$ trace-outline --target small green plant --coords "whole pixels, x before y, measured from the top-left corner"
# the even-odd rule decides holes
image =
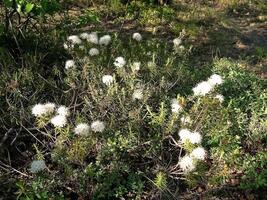
[[[156,175],[154,182],[157,187],[161,190],[163,190],[167,188],[167,180],[166,175],[162,172],[158,172]]]
[[[89,10],[87,10],[80,16],[79,17],[78,22],[78,26],[83,26],[91,23],[95,24],[99,22],[99,18],[98,14],[93,11]]]

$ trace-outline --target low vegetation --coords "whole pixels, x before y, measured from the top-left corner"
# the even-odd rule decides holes
[[[24,1],[5,0],[1,3],[0,50],[0,110],[1,114],[0,167],[1,196],[5,199],[171,199],[219,198],[224,199],[263,199],[267,184],[266,123],[267,97],[265,76],[266,58],[266,36],[260,34],[266,18],[266,6],[263,1],[121,1],[117,0],[97,1],[60,2],[56,0]],[[257,35],[252,36],[242,23],[251,23],[251,27]]]

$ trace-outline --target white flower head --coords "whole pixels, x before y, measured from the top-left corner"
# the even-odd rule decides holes
[[[206,81],[204,81],[199,83],[198,83],[196,87],[193,88],[193,91],[195,96],[204,96],[210,92],[213,88],[213,86]]]
[[[206,156],[206,152],[204,148],[202,147],[198,147],[194,149],[193,150],[190,155],[192,157],[200,160],[204,160]]]
[[[134,91],[132,97],[135,101],[135,99],[141,100],[143,97],[143,90],[141,89],[137,89],[135,90]]]
[[[87,136],[89,132],[90,128],[91,127],[87,124],[85,123],[81,123],[77,125],[74,130],[75,134],[83,136]]]
[[[81,39],[86,40],[88,40],[86,39],[90,36],[89,35],[87,32],[83,32],[85,33],[82,33],[79,35]]]
[[[222,84],[223,82],[223,80],[221,76],[217,74],[212,74],[214,75],[210,76],[209,80],[208,78],[208,83],[213,86]]]
[[[134,40],[138,41],[138,42],[142,40],[142,37],[140,33],[134,33],[132,37]]]
[[[89,50],[89,54],[92,56],[100,55],[99,54],[99,50],[96,48],[92,48]]]
[[[216,99],[220,100],[218,101],[222,103],[224,100],[224,96],[220,94],[217,94],[215,97],[215,99]]]
[[[58,115],[57,115],[51,119],[51,123],[56,127],[61,128],[65,126],[67,122],[66,116]]]
[[[173,113],[179,113],[182,109],[182,107],[177,100],[178,99],[172,99],[171,104],[171,109]]]
[[[125,59],[122,57],[117,57],[114,62],[113,64],[117,67],[119,68],[123,67],[126,63]]]
[[[135,71],[133,72],[138,71],[140,70],[141,62],[133,62],[131,66],[132,71]]]
[[[33,161],[32,162],[30,168],[30,172],[32,173],[36,173],[41,171],[45,169],[46,167],[45,161],[43,160],[35,160]]]
[[[110,75],[104,75],[102,78],[102,82],[106,85],[108,86],[112,84],[113,80],[114,81],[112,76]]]
[[[65,69],[67,69],[67,70],[72,68],[76,68],[76,66],[74,60],[67,60],[65,63]]]
[[[63,116],[67,117],[68,115],[69,117],[70,113],[69,108],[68,108],[65,106],[60,106],[57,110],[57,114]]]
[[[180,52],[183,52],[185,49],[186,48],[182,45],[180,45],[178,49],[179,49]]]
[[[46,103],[45,105],[44,103],[44,107],[45,109],[47,114],[50,114],[54,112],[56,105],[53,103]]]
[[[95,44],[98,44],[99,40],[98,42],[98,36],[96,32],[93,32],[89,34],[87,38],[86,38],[88,42]]]
[[[39,117],[45,115],[46,114],[46,110],[43,104],[36,104],[32,109],[32,113],[35,117]]]
[[[63,46],[65,50],[68,50],[73,48],[74,46],[71,44],[72,45],[65,43],[64,42]]]
[[[192,132],[189,136],[189,138],[188,138],[191,143],[194,144],[200,144],[202,140],[202,137],[200,133],[198,132]]]
[[[182,43],[182,40],[179,38],[175,38],[173,41],[174,46],[177,47]]]
[[[93,122],[92,121],[91,128],[94,133],[95,132],[103,132],[105,128],[104,122],[98,120]]]
[[[178,163],[183,172],[185,172],[186,173],[194,170],[196,166],[192,157],[187,155],[183,157],[182,157]]]
[[[70,36],[66,39],[72,43],[72,44],[76,45],[80,45],[82,42],[80,38],[76,35],[72,35]]]
[[[101,37],[100,36],[99,43],[101,45],[107,46],[111,41],[111,36],[109,35],[105,35]]]
[[[45,104],[36,104],[32,109],[32,114],[36,117],[40,117],[45,115],[50,114],[53,112],[54,112],[55,106],[55,104],[51,103],[47,103]]]
[[[182,143],[183,143],[187,140],[189,140],[191,132],[187,129],[181,129],[178,134]]]
[[[188,141],[193,144],[197,144],[201,143],[202,137],[199,132],[191,132],[187,129],[181,129],[178,134],[182,143],[186,143],[184,142]]]

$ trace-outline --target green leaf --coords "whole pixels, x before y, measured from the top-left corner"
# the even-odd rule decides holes
[[[13,5],[12,0],[5,0],[3,1],[5,6],[8,7],[12,8],[12,3]]]
[[[27,3],[25,9],[26,13],[30,13],[34,7],[34,4],[31,3]]]

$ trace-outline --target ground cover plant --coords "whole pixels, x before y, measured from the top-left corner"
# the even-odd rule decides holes
[[[266,6],[260,1],[218,1],[214,2],[158,1],[93,1],[88,2],[26,1],[11,2],[23,6],[18,10],[6,0],[3,8],[10,15],[3,15],[2,21],[10,22],[1,30],[1,47],[0,104],[1,116],[0,167],[1,195],[5,199],[198,199],[264,199],[267,182],[266,165],[266,84],[264,67],[266,63],[266,43],[262,42],[265,36],[252,37],[242,27],[232,28],[234,23],[245,20],[258,24],[257,32],[261,30],[260,25],[264,24],[265,11]],[[49,5],[55,5],[51,11],[46,13],[45,9],[49,9]]]

